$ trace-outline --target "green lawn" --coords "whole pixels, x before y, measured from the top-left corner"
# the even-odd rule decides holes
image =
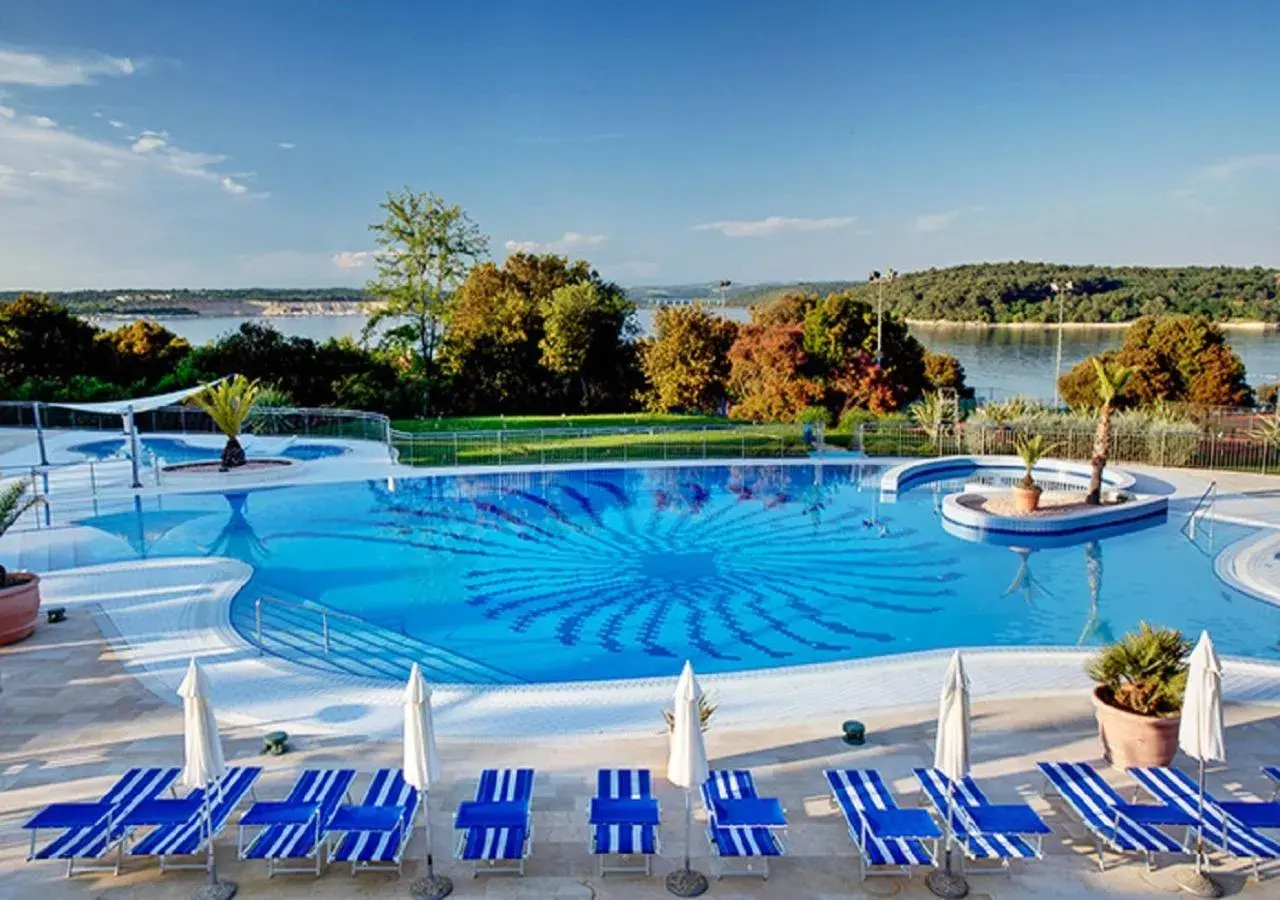
[[[720,416],[637,413],[633,414],[516,416],[444,417],[432,419],[408,419],[392,420],[393,429],[408,432],[453,432],[572,428],[609,428],[696,425],[726,425],[729,421]]]

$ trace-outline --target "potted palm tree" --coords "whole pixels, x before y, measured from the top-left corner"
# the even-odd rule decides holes
[[[1187,679],[1188,657],[1192,645],[1178,630],[1154,627],[1142,621],[1138,630],[1105,647],[1087,664],[1086,671],[1095,684],[1093,700],[1104,756],[1116,768],[1135,766],[1168,766],[1176,754],[1181,707]]]
[[[1099,416],[1093,450],[1091,479],[1085,503],[1098,506],[1101,502],[1102,475],[1110,453],[1112,416],[1116,399],[1127,383],[1132,370],[1122,367],[1109,367],[1096,355],[1090,358],[1095,370],[1100,401]]]
[[[228,438],[220,457],[222,471],[246,465],[246,455],[238,439],[245,421],[249,416],[259,396],[260,388],[258,381],[235,375],[214,385],[190,398],[190,402],[208,414],[216,426]]]
[[[1052,453],[1056,446],[1047,442],[1044,436],[1040,434],[1030,435],[1023,433],[1015,437],[1015,451],[1025,467],[1024,475],[1020,482],[1012,487],[1015,511],[1020,514],[1028,514],[1038,509],[1042,488],[1033,479],[1033,469],[1043,458]]]
[[[27,572],[10,572],[0,565],[0,646],[18,642],[31,635],[36,628],[40,605],[39,579],[37,575]],[[10,529],[24,513],[41,502],[41,497],[27,494],[28,484],[24,481],[14,481],[0,489],[0,537]]]

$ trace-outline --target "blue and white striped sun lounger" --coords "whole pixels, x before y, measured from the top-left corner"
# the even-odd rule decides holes
[[[523,875],[525,861],[529,852],[532,831],[531,810],[534,775],[533,769],[490,769],[482,771],[474,804],[461,804],[455,816],[455,828],[460,832],[455,855],[459,859],[473,863],[473,875],[505,873]]]
[[[1263,773],[1274,783],[1275,787],[1272,797],[1273,802],[1280,800],[1280,766],[1267,766],[1262,769]]]
[[[300,872],[320,874],[322,870],[322,834],[329,820],[344,799],[355,776],[355,770],[306,770],[301,773],[285,802],[257,802],[241,817],[238,832],[238,857],[243,860],[267,860],[268,878],[277,873]],[[277,862],[290,859],[310,859],[314,863],[306,867],[282,867]],[[247,828],[261,829],[248,846],[244,844]]]
[[[928,866],[933,864],[933,857],[924,841],[937,837],[937,832],[928,836],[877,836],[864,812],[898,810],[897,805],[879,773],[874,770],[844,770],[829,770],[824,773],[836,804],[844,815],[852,841],[859,851],[859,873],[862,880],[873,874],[910,875],[912,866]]]
[[[1038,767],[1046,779],[1046,795],[1050,786],[1067,803],[1094,837],[1100,870],[1105,870],[1104,846],[1121,853],[1141,853],[1146,855],[1148,869],[1152,869],[1154,853],[1183,853],[1180,843],[1160,829],[1160,824],[1170,824],[1172,817],[1163,822],[1154,821],[1167,807],[1132,807],[1087,763],[1038,762]]]
[[[998,860],[1007,873],[1012,859],[1042,859],[1042,837],[1051,830],[1025,803],[1014,806],[993,805],[972,777],[967,776],[955,785],[949,802],[948,795],[950,780],[943,772],[932,768],[915,768],[915,774],[940,819],[945,819],[949,804],[952,812],[952,831],[955,841],[962,846],[965,856],[971,860]]]
[[[139,805],[125,821],[130,825],[130,838],[139,825],[156,824],[129,849],[130,856],[157,856],[161,872],[170,869],[205,869],[208,864],[206,858],[197,863],[167,863],[166,858],[174,856],[191,856],[205,852],[209,831],[206,814],[212,823],[212,838],[219,834],[246,795],[251,792],[262,771],[260,767],[229,767],[220,782],[213,787],[211,808],[206,812],[203,788],[193,791],[183,800],[150,801]],[[176,821],[163,815],[165,806],[176,807],[180,805],[187,810],[186,818]],[[130,817],[138,816],[145,820],[149,806],[162,814],[158,817],[135,824],[127,822]]]
[[[592,822],[590,850],[599,859],[599,874],[603,877],[609,873],[641,872],[646,875],[651,874],[652,857],[659,852],[658,826],[649,822],[626,821],[625,813],[618,822]],[[653,799],[651,771],[647,769],[600,769],[597,774],[596,799],[607,801],[644,801],[652,807],[652,812],[658,814],[657,801]],[[642,857],[642,865],[608,864],[607,859],[614,857]]]
[[[405,781],[401,769],[381,769],[375,772],[360,806],[340,806],[327,825],[329,862],[351,862],[353,876],[360,870],[392,869],[401,871],[404,850],[412,836],[414,820],[419,805],[419,792]]]
[[[784,813],[778,805],[778,811],[783,816],[782,823],[737,825],[727,824],[717,813],[717,801],[750,800],[760,799],[750,772],[745,770],[712,770],[701,788],[703,802],[708,816],[708,839],[713,855],[716,878],[722,878],[725,874],[758,875],[767,880],[769,873],[769,859],[784,856],[785,850],[778,832],[786,827]],[[730,869],[730,864],[741,861],[741,866]]]
[[[1251,860],[1255,877],[1259,877],[1259,861],[1280,859],[1280,844],[1259,832],[1257,828],[1241,820],[1245,810],[1252,808],[1272,808],[1274,803],[1222,803],[1206,792],[1204,805],[1203,834],[1205,842],[1230,856]],[[1196,779],[1181,770],[1161,767],[1135,767],[1127,770],[1148,792],[1158,799],[1183,811],[1194,821],[1199,818],[1199,788]],[[1191,826],[1187,831],[1184,846],[1193,853],[1197,828]],[[1242,810],[1239,814],[1233,814],[1232,807]]]
[[[58,859],[67,861],[67,878],[74,874],[76,860],[98,860],[113,848],[119,848],[125,836],[125,829],[120,823],[121,818],[140,803],[156,798],[171,786],[180,773],[180,768],[134,768],[127,771],[97,803],[54,804],[41,811],[22,827],[31,830],[31,844],[27,861]],[[63,832],[37,851],[38,832],[43,829],[59,829]],[[117,851],[115,863],[108,866],[81,863],[80,871],[119,871],[120,855]]]

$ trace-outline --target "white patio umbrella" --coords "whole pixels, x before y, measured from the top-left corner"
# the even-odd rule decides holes
[[[969,886],[961,873],[953,873],[951,859],[953,796],[955,784],[968,776],[970,769],[970,704],[969,687],[960,652],[955,651],[945,674],[940,696],[934,767],[945,775],[948,781],[948,788],[943,841],[944,864],[942,868],[935,868],[928,877],[927,884],[932,893],[939,897],[957,898],[967,896]]]
[[[416,880],[411,887],[412,896],[434,900],[448,896],[452,892],[453,884],[449,878],[434,874],[430,829],[428,789],[440,777],[441,769],[436,749],[431,706],[431,691],[424,681],[419,665],[415,662],[412,666],[404,697],[404,749],[403,769],[406,782],[418,790],[423,813],[426,876]]]
[[[685,791],[686,834],[684,868],[670,873],[666,881],[667,890],[676,896],[689,897],[701,895],[709,888],[705,875],[691,869],[692,790],[705,781],[709,773],[701,721],[701,699],[703,695],[690,662],[686,661],[675,690],[667,776],[669,782]]]
[[[1197,760],[1199,772],[1199,795],[1197,813],[1197,839],[1194,871],[1180,882],[1185,889],[1200,896],[1218,897],[1222,895],[1222,888],[1203,872],[1203,820],[1206,762],[1224,762],[1226,758],[1222,702],[1222,667],[1209,634],[1204,631],[1191,655],[1179,730],[1179,746],[1190,757]]]
[[[213,710],[209,700],[210,690],[205,676],[194,657],[190,661],[187,672],[177,691],[184,704],[184,766],[180,777],[183,784],[190,790],[203,789],[206,824],[208,883],[194,895],[201,900],[228,900],[236,895],[237,887],[233,882],[219,882],[216,872],[212,830],[212,796],[214,787],[225,774],[226,766]]]

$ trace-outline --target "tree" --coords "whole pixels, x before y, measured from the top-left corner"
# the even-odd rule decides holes
[[[247,462],[244,450],[238,440],[243,425],[250,415],[259,393],[259,383],[239,375],[220,382],[189,398],[189,402],[197,406],[209,415],[215,425],[226,437],[227,441],[221,454],[221,466],[226,469],[244,466]]]
[[[607,406],[607,399],[613,392],[620,344],[630,337],[630,320],[635,308],[617,286],[593,280],[558,287],[543,308],[543,337],[539,343],[543,368],[563,379],[565,404],[586,411]]]
[[[189,342],[155,322],[141,319],[111,331],[99,332],[95,337],[96,344],[106,351],[108,377],[117,384],[136,387],[139,393],[147,392],[173,371],[177,365],[191,350]]]
[[[1090,357],[1097,380],[1097,390],[1101,402],[1091,464],[1092,469],[1089,488],[1085,502],[1090,505],[1099,505],[1101,501],[1102,476],[1109,454],[1111,439],[1111,418],[1116,398],[1120,395],[1130,377],[1130,370],[1120,367],[1109,366],[1099,357]]]
[[[924,379],[928,388],[934,391],[945,389],[954,390],[958,398],[973,398],[974,391],[966,385],[966,374],[963,366],[958,359],[949,353],[926,351],[923,358],[924,368]]]
[[[793,421],[808,407],[820,402],[823,396],[823,386],[817,379],[806,374],[810,361],[804,345],[804,329],[798,325],[763,325],[751,323],[741,327],[729,353],[730,366],[729,391],[735,402],[730,410],[730,416],[758,421]]]
[[[96,328],[70,313],[67,308],[42,295],[22,294],[14,300],[0,306],[0,378],[14,386],[30,379],[64,380],[73,375],[94,371],[97,360],[94,340]]]
[[[1252,391],[1245,379],[1244,365],[1226,342],[1222,330],[1202,316],[1171,315],[1138,319],[1127,331],[1122,348],[1104,353],[1101,358],[1106,365],[1126,368],[1132,373],[1122,394],[1116,400],[1117,407],[1148,406],[1160,401],[1181,401],[1207,406],[1243,406],[1252,403]],[[1101,402],[1094,366],[1087,359],[1062,376],[1059,384],[1062,397],[1072,407],[1097,407]]]
[[[724,410],[730,368],[728,354],[738,332],[738,324],[707,311],[700,303],[687,306],[665,306],[659,308],[655,317],[655,337],[644,343],[641,352],[641,364],[647,384],[643,397],[647,409],[656,412],[692,412],[715,413]]]
[[[448,298],[466,276],[475,261],[488,253],[488,240],[459,205],[450,206],[433,193],[415,193],[408,188],[391,195],[379,206],[387,214],[383,222],[369,226],[380,249],[374,254],[379,274],[366,285],[366,291],[383,302],[365,323],[366,339],[383,321],[405,319],[414,336],[418,364],[422,372],[422,413],[429,413],[437,350]]]

